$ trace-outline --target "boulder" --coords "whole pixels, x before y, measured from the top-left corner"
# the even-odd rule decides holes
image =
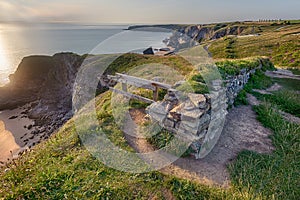
[[[154,55],[155,54],[153,48],[151,47],[143,51],[143,54],[146,55]]]

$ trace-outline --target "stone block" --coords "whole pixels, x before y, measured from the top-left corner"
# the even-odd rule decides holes
[[[189,133],[192,133],[193,135],[197,135],[198,130],[198,126],[194,125],[196,127],[191,127],[187,124],[185,123],[181,123],[179,129],[182,129]]]
[[[183,121],[187,121],[199,119],[204,113],[204,111],[197,108],[196,108],[192,110],[182,110],[181,115],[181,120]]]
[[[170,119],[166,119],[163,124],[164,124],[164,127],[168,127],[173,128],[175,127],[175,122]]]
[[[205,102],[206,104],[206,97],[204,95],[200,94],[189,93],[188,96],[190,100],[194,105],[194,106],[198,107],[200,103]]]
[[[196,141],[202,139],[197,136],[198,135],[192,134],[184,129],[180,129],[182,128],[178,129],[176,133],[176,137],[182,139],[186,141],[192,141],[190,142]]]
[[[210,105],[205,101],[206,102],[202,101],[204,102],[199,102],[198,107],[200,109],[205,109],[209,108]]]
[[[222,85],[223,81],[219,79],[217,80],[213,80],[211,83],[212,86],[218,86]]]
[[[198,109],[198,106],[196,106],[190,101],[185,101],[183,104],[183,110],[188,111],[192,111]]]
[[[151,113],[149,114],[150,116],[152,121],[155,121],[160,123],[161,125],[163,123],[166,117],[167,116],[155,113]]]
[[[206,135],[208,131],[207,130],[203,130],[199,132],[198,133],[197,135],[201,138],[205,138]]]

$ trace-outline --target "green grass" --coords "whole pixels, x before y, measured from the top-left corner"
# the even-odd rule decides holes
[[[299,24],[300,22],[300,20],[287,20],[291,22],[289,23],[295,24]]]
[[[256,89],[266,89],[270,87],[274,82],[275,81],[265,75],[263,70],[266,70],[266,68],[262,68],[262,70],[257,70],[254,75],[253,73],[250,77],[247,84],[244,86],[243,90],[240,91],[235,100],[234,104],[235,106],[244,105],[248,105],[247,94],[248,93],[255,93],[251,90]]]
[[[258,120],[265,126],[271,129],[275,133],[271,137],[273,144],[276,149],[272,154],[268,155],[257,154],[257,153],[246,151],[240,153],[236,161],[229,167],[234,184],[242,188],[244,187],[249,188],[251,185],[254,193],[261,193],[268,199],[297,199],[300,195],[300,191],[298,187],[300,183],[299,174],[300,165],[299,161],[300,157],[300,125],[292,124],[282,119],[282,118],[271,104],[263,104],[255,108],[258,115]]]
[[[242,90],[241,90],[235,99],[234,104],[235,106],[244,105],[248,105],[247,97],[247,93],[244,89]]]
[[[275,133],[271,138],[276,149],[271,155],[264,155],[246,151],[242,152],[229,168],[233,185],[227,189],[215,187],[177,178],[170,175],[165,175],[159,172],[151,172],[140,174],[121,172],[108,167],[93,157],[82,144],[76,131],[73,118],[48,140],[36,146],[34,150],[27,153],[17,160],[7,165],[9,170],[4,173],[4,168],[0,168],[0,199],[167,199],[172,198],[181,199],[296,199],[300,196],[298,187],[299,183],[299,130],[299,126],[283,120],[279,114],[274,110],[275,102],[269,101],[273,104],[264,104],[255,108],[258,115],[258,120]],[[126,54],[109,68],[109,72],[120,72],[127,71],[144,62],[162,62],[181,72],[188,77],[188,81],[192,81],[203,85],[203,78],[199,75],[192,74],[192,67],[178,57],[154,57],[130,54]],[[112,108],[110,91],[97,97],[96,102],[97,117],[100,126],[108,138],[115,144],[127,151],[133,152],[132,148],[127,143],[122,132],[115,122]],[[270,86],[274,81],[264,76],[263,71],[258,71],[251,78],[244,92],[240,94],[242,101],[246,92],[254,89],[264,89]],[[152,143],[158,147],[165,146],[172,137],[168,131],[163,131],[152,138]],[[86,124],[85,118],[80,122],[89,128],[85,135],[93,134],[96,128],[94,124]],[[147,106],[131,100],[129,107],[137,108]],[[244,68],[249,65],[241,63],[238,67]],[[284,101],[279,101],[278,106],[283,105]],[[290,82],[286,84],[292,87],[293,83]],[[146,96],[151,94],[142,92]],[[87,120],[90,113],[86,113]]]
[[[166,57],[162,56],[150,56],[130,53],[119,56],[113,63],[112,63],[106,71],[106,73],[110,74],[114,74],[115,72],[124,73],[122,72],[127,72],[137,66],[139,66],[147,64],[157,63],[168,66],[172,68],[177,71],[183,75],[187,75],[193,70],[193,66],[187,61],[183,58],[175,55]]]
[[[286,89],[296,91],[300,91],[300,80],[293,79],[277,78],[272,78],[273,83],[274,82],[278,82],[277,83],[282,86]]]
[[[273,92],[273,94],[272,95],[268,94],[263,95],[259,94],[256,94],[257,98],[258,96],[260,100],[267,101],[273,104],[273,105],[277,105],[281,110],[289,113],[294,115],[298,117],[300,117],[300,94],[298,94],[293,91],[285,90],[280,90],[282,91]]]
[[[88,151],[82,146],[77,134],[72,120],[67,123],[58,133],[47,141],[37,146],[35,150],[27,154],[14,163],[10,164],[9,172],[0,171],[0,198],[11,199],[61,199],[65,198],[74,199],[145,199],[153,198],[162,199],[167,191],[177,199],[269,199],[274,194],[277,199],[295,199],[299,193],[297,189],[297,160],[299,156],[295,150],[299,149],[299,128],[284,121],[273,112],[263,107],[258,107],[257,111],[262,122],[277,134],[272,138],[277,149],[273,155],[261,155],[249,152],[240,154],[238,159],[230,168],[234,185],[228,189],[221,189],[217,187],[211,187],[155,172],[140,174],[125,173],[107,167],[90,155]],[[101,127],[108,127],[103,130],[114,143],[129,151],[130,149],[121,133],[111,117],[111,108],[109,102],[110,94],[106,93],[97,99],[97,115]]]
[[[288,69],[294,73],[292,74],[299,75],[300,75],[300,69],[292,68]]]
[[[142,174],[134,174],[117,171],[107,167],[91,156],[81,144],[72,121],[70,121],[53,137],[48,141],[38,146],[36,150],[24,156],[14,164],[10,164],[10,170],[6,173],[0,171],[1,181],[0,198],[13,199],[62,199],[66,198],[73,199],[130,199],[134,198],[139,199],[147,199],[151,197],[162,198],[164,190],[170,190],[170,186],[166,182],[175,180],[181,182],[181,180],[169,176],[165,176],[157,172],[153,172]],[[104,131],[112,141],[125,149],[129,148],[124,140],[123,136],[119,134],[118,127],[114,124],[110,115],[110,106],[104,106],[109,100],[109,93],[107,93],[97,100],[97,106],[99,122],[105,128]],[[210,195],[209,192],[204,195]]]
[[[227,37],[223,40],[227,41],[227,43],[225,49],[224,48],[226,55],[227,53],[226,58],[232,59],[236,58],[235,45],[235,38],[233,37]]]
[[[272,79],[266,76],[263,71],[259,70],[257,72],[251,76],[248,82],[244,88],[245,91],[247,92],[251,92],[253,88],[254,89],[266,89],[270,87],[273,83]]]
[[[274,134],[271,137],[275,150],[272,154],[268,155],[259,154],[248,151],[244,151],[240,153],[236,161],[229,167],[232,179],[236,186],[242,189],[242,185],[246,188],[252,186],[253,193],[259,193],[268,199],[298,199],[300,192],[298,186],[300,183],[299,175],[300,163],[299,164],[300,154],[300,126],[284,120],[277,110],[280,109],[295,115],[299,116],[300,101],[299,94],[297,94],[293,91],[298,87],[296,80],[286,79],[266,79],[263,74],[259,72],[255,78],[251,78],[245,89],[241,94],[243,100],[245,100],[245,91],[255,94],[264,103],[260,106],[256,106],[255,110],[258,116],[257,119],[266,127],[272,130]],[[283,90],[276,92],[272,95],[264,95],[252,92],[252,89],[265,89],[270,86],[270,84],[275,82],[280,83],[283,87]]]
[[[232,59],[222,60],[216,61],[216,64],[220,72],[223,76],[230,75],[238,75],[242,69],[244,69],[248,71],[259,67],[261,64],[263,72],[264,71],[269,70],[275,70],[275,68],[268,58],[249,58],[245,59]]]
[[[221,74],[235,75],[239,73],[241,71],[239,70],[245,69],[250,70],[259,67],[260,62],[259,59],[254,59],[250,60],[231,60],[217,61],[216,64]]]
[[[82,145],[72,120],[71,120],[56,134],[48,140],[39,145],[32,151],[23,156],[15,162],[8,165],[10,169],[7,173],[0,169],[0,198],[9,199],[150,199],[148,198],[162,199],[169,198],[164,195],[169,192],[171,196],[181,199],[232,199],[243,196],[248,197],[253,196],[247,192],[233,191],[229,191],[214,187],[207,186],[165,175],[158,172],[151,172],[140,174],[135,174],[117,171],[104,165],[92,156]],[[111,116],[111,108],[109,104],[110,93],[106,93],[97,99],[97,115],[101,127],[104,127],[104,131],[114,143],[126,150],[132,149],[127,144]]]
[[[148,142],[155,146],[156,148],[160,149],[164,147],[174,138],[174,134],[166,130],[161,130],[163,131],[159,131],[161,132],[148,139]]]
[[[279,25],[273,26],[266,24],[258,24],[253,25],[261,30],[260,36],[246,37],[234,37],[234,45],[228,45],[228,38],[221,38],[217,40],[205,42],[210,45],[209,50],[212,54],[215,59],[228,58],[229,54],[234,52],[234,57],[239,59],[243,58],[259,56],[265,56],[269,57],[274,64],[279,67],[298,68],[300,67],[300,44],[299,35],[295,35],[300,32],[300,24],[293,24],[289,26],[283,25]]]
[[[170,143],[174,138],[174,134],[164,129],[157,134],[147,139],[147,141],[157,149],[160,149],[166,147],[166,145],[170,144]],[[190,147],[180,156],[182,157],[186,157],[191,156],[191,153],[194,153],[193,149],[191,149]],[[178,148],[177,146],[176,148]]]

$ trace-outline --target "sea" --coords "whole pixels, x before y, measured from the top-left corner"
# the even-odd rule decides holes
[[[148,47],[158,48],[167,47],[162,41],[170,36],[171,32],[158,32],[130,30],[126,30],[129,25],[117,25],[105,24],[97,25],[79,24],[57,23],[21,23],[16,22],[12,23],[0,23],[0,86],[6,85],[9,81],[8,76],[13,73],[14,73],[22,59],[27,56],[34,55],[52,55],[61,52],[71,52],[79,54],[100,54],[123,53],[133,52],[140,53]]]

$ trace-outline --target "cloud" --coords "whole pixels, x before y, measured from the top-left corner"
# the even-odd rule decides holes
[[[83,17],[80,14],[83,8],[78,4],[75,5],[70,3],[68,4],[65,2],[34,1],[26,1],[18,0],[12,1],[0,0],[0,21],[13,21],[17,20],[24,21],[71,21],[80,19]]]
[[[0,13],[1,21],[22,20],[20,19],[30,18],[31,14],[29,14],[31,11],[31,9],[27,7],[25,7],[19,4],[17,4],[15,3],[17,2],[0,0]]]
[[[232,0],[213,0],[209,1],[189,0],[184,1],[166,0],[88,0],[0,0],[0,21],[7,21],[16,20],[33,22],[58,21],[88,22],[103,23],[204,23],[222,21],[227,21],[248,19],[271,18],[299,18],[299,12],[300,0],[288,0],[284,1],[278,0],[267,0],[263,1],[259,0],[246,1]]]

